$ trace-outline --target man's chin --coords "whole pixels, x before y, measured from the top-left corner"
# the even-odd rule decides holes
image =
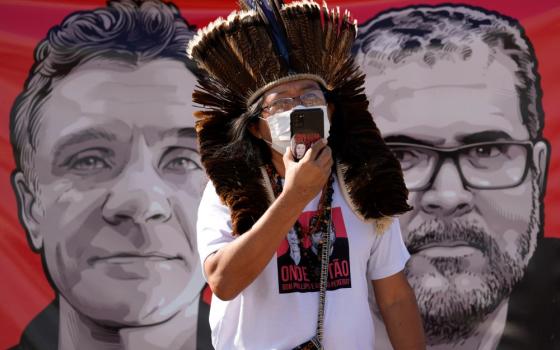
[[[408,276],[408,280],[415,292],[421,314],[424,321],[426,335],[430,344],[452,343],[473,334],[477,328],[500,304],[510,294],[510,289],[492,275],[468,272],[460,272],[445,276],[437,273],[430,273]]]
[[[130,327],[146,326],[158,324],[168,320],[187,307],[187,302],[173,295],[143,296],[131,294],[129,300],[114,301],[106,300],[93,302],[89,300],[85,302],[80,302],[75,306],[77,310],[100,325],[117,328]]]
[[[108,277],[102,279],[96,278],[92,284],[84,280],[77,284],[70,295],[65,297],[77,311],[100,324],[116,328],[125,327],[146,326],[164,322],[186,308],[192,297],[185,294],[188,281],[186,274],[174,277],[155,275],[145,279],[119,280]]]
[[[95,314],[91,315],[93,320],[95,320],[97,324],[118,329],[132,327],[143,327],[152,326],[164,323],[170,320],[182,310],[180,309],[175,309],[173,313],[169,313],[168,310],[163,311],[167,305],[154,305],[147,304],[143,305],[130,305],[126,315],[116,312],[112,314],[108,314],[106,313],[97,315]]]

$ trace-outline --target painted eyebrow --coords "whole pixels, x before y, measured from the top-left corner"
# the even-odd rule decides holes
[[[465,135],[461,135],[457,137],[457,140],[465,144],[468,144],[482,142],[502,140],[512,140],[513,138],[507,133],[503,131],[499,130],[488,130],[479,132]]]
[[[91,128],[82,130],[64,137],[54,146],[54,159],[56,159],[64,149],[70,146],[93,140],[98,140],[115,141],[117,138],[115,134],[102,128]]]
[[[160,140],[169,137],[176,136],[180,138],[195,138],[197,137],[195,129],[192,127],[187,127],[183,128],[175,128],[169,129],[159,133]]]
[[[460,135],[455,138],[459,141],[464,144],[470,144],[474,143],[502,140],[512,140],[513,138],[507,133],[503,131],[497,130],[488,130],[470,134]],[[404,135],[391,135],[384,138],[384,142],[395,142],[410,143],[428,146],[434,146],[435,144],[431,142],[419,139]]]
[[[409,136],[403,135],[390,135],[384,138],[385,143],[386,142],[410,143],[415,144],[428,146],[432,146],[435,144],[434,143],[423,140],[417,139]]]

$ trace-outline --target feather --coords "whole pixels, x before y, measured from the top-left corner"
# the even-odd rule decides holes
[[[239,0],[238,3],[241,9],[244,10],[248,10],[255,9],[257,5],[255,0]]]
[[[385,226],[390,223],[390,217],[411,210],[406,202],[407,193],[399,163],[385,144],[368,110],[368,102],[364,92],[364,76],[358,69],[350,53],[351,47],[356,36],[356,23],[347,12],[342,13],[337,9],[329,10],[325,3],[321,6],[310,0],[295,1],[284,5],[282,0],[240,0],[241,11],[234,12],[226,19],[219,19],[200,30],[189,44],[187,52],[209,74],[199,79],[192,101],[203,108],[195,113],[201,160],[221,199],[231,210],[233,233],[237,235],[249,230],[268,208],[268,199],[261,174],[256,165],[269,161],[268,148],[263,145],[264,152],[253,144],[245,143],[226,155],[223,149],[232,149],[233,134],[231,130],[237,119],[248,111],[247,102],[255,97],[255,92],[291,74],[311,74],[323,78],[329,90],[329,101],[335,105],[329,143],[336,159],[344,170],[340,175],[348,192],[350,201],[363,219],[376,220],[378,231],[384,231]]]
[[[249,2],[255,7],[251,8],[257,12],[265,25],[266,30],[270,38],[274,44],[275,50],[278,55],[282,59],[284,64],[289,66],[289,50],[290,50],[288,41],[286,37],[285,28],[280,16],[280,6],[284,3],[280,0],[257,0]]]

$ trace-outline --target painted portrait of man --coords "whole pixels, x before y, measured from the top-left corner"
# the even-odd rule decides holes
[[[0,113],[3,127],[0,131],[0,182],[4,195],[0,204],[0,263],[3,287],[0,291],[0,348],[26,349],[91,348],[211,348],[208,315],[212,293],[208,287],[201,293],[203,282],[195,249],[194,230],[200,193],[206,184],[195,139],[192,93],[199,72],[183,51],[194,32],[219,16],[226,16],[237,6],[234,0],[217,0],[213,2],[136,0],[0,0]],[[399,218],[404,239],[413,257],[405,270],[419,301],[430,350],[487,349],[560,349],[560,156],[560,52],[556,45],[560,36],[560,5],[557,0],[530,2],[451,0],[444,5],[426,6],[403,0],[343,0],[328,4],[351,10],[360,26],[354,54],[367,79],[366,90],[370,110],[385,139],[402,163],[414,212]],[[312,236],[300,237],[292,230],[277,251],[277,265],[285,278],[277,282],[291,292],[310,276],[306,265],[315,256]],[[335,224],[329,276],[347,287],[353,281],[347,269],[345,225]],[[377,350],[388,350],[384,326],[372,301]]]
[[[403,237],[411,256],[405,271],[418,300],[430,349],[497,349],[509,321],[508,307],[511,295],[524,276],[542,235],[543,223],[543,204],[550,147],[543,136],[544,119],[540,81],[535,53],[519,22],[501,14],[467,6],[442,5],[437,6],[415,6],[387,11],[360,25],[355,55],[366,76],[366,93],[370,102],[369,108],[386,141],[400,160],[406,183],[410,191],[409,202],[415,209],[399,218]],[[375,316],[379,342],[377,349],[390,349],[382,340],[384,328]]]
[[[186,59],[185,48],[194,32],[173,4],[156,1],[129,1],[110,1],[107,7],[70,14],[60,25],[52,28],[35,50],[35,61],[23,90],[13,105],[10,122],[11,139],[16,166],[12,176],[12,184],[17,196],[20,220],[25,229],[31,248],[42,256],[44,269],[56,294],[56,300],[31,322],[22,336],[19,347],[23,349],[77,348],[82,349],[192,349],[196,347],[197,315],[199,296],[203,283],[196,247],[195,225],[198,205],[206,180],[197,149],[191,96],[196,81],[194,65]]]

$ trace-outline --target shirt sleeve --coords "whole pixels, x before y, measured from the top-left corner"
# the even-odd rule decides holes
[[[208,256],[234,240],[232,233],[231,217],[229,208],[222,203],[214,188],[213,184],[209,181],[205,189],[198,209],[197,228],[197,246],[202,265],[204,267],[204,262]],[[205,279],[208,277],[203,272]]]
[[[387,231],[380,235],[376,234],[376,237],[372,247],[367,269],[367,274],[370,280],[375,280],[387,277],[397,273],[403,270],[407,261],[411,257],[405,246],[402,238],[399,221],[396,217]]]

